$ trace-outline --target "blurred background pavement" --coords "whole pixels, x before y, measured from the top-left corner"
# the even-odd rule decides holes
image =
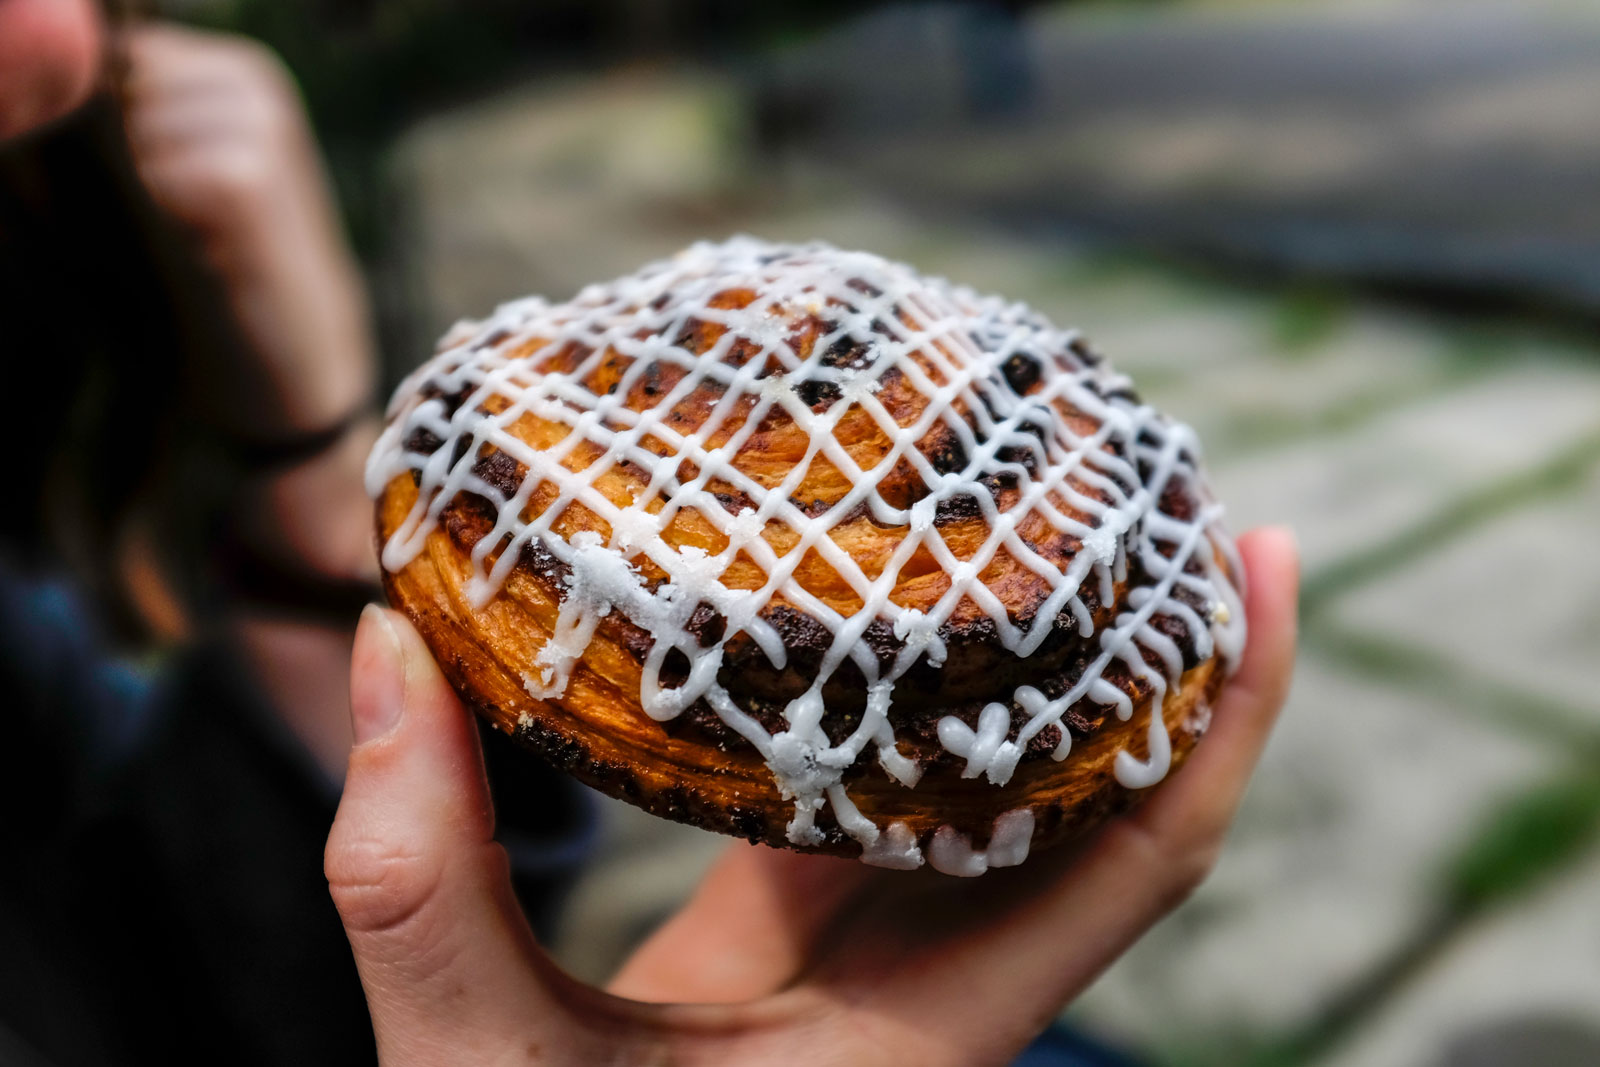
[[[322,127],[377,295],[393,371],[416,364],[445,325],[531,291],[558,299],[699,239],[740,232],[861,247],[1033,305],[1088,334],[1158,407],[1198,427],[1233,527],[1289,521],[1305,549],[1304,654],[1290,704],[1214,878],[1069,1010],[1073,1021],[1158,1063],[1453,1067],[1600,1064],[1600,342],[1600,9],[1581,2],[1115,3],[772,6],[765,15],[729,4],[350,4],[189,0],[180,14],[263,35],[289,58]],[[600,977],[686,893],[720,841],[611,805],[607,851],[575,896],[558,950],[575,972]]]

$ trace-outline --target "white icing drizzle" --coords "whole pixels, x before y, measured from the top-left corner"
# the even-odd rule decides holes
[[[1115,775],[1126,788],[1145,788],[1164,777],[1171,758],[1162,705],[1184,670],[1180,647],[1153,623],[1159,615],[1182,622],[1200,659],[1216,654],[1230,670],[1242,651],[1245,619],[1233,576],[1243,572],[1196,467],[1199,447],[1192,432],[1133,399],[1128,380],[1074,346],[1079,339],[1026,307],[920,275],[903,265],[821,244],[775,245],[741,236],[720,244],[704,243],[556,306],[534,297],[503,305],[489,319],[452,327],[436,356],[400,384],[366,474],[375,497],[396,475],[415,475],[420,495],[382,550],[382,565],[395,572],[417,558],[450,502],[468,492],[493,502],[497,523],[472,551],[468,597],[478,607],[492,599],[527,545],[537,546],[568,567],[558,623],[524,683],[536,699],[559,699],[600,620],[616,610],[655,638],[642,669],[640,706],[656,720],[670,720],[700,699],[761,754],[794,810],[787,836],[798,845],[823,841],[815,816],[826,806],[872,864],[910,868],[924,862],[918,843],[903,823],[878,827],[851,803],[843,776],[869,748],[890,778],[913,788],[922,768],[898,750],[888,715],[897,680],[921,660],[937,668],[947,655],[940,629],[965,600],[987,614],[1004,649],[1021,658],[1035,653],[1063,612],[1091,639],[1094,621],[1079,592],[1087,581],[1105,604],[1134,561],[1151,582],[1131,589],[1082,677],[1054,699],[1030,685],[982,709],[974,726],[948,715],[936,725],[942,746],[965,761],[963,775],[1005,785],[1031,740],[1054,726],[1057,761],[1071,754],[1063,716],[1081,699],[1111,706],[1127,721],[1134,703],[1105,673],[1116,664],[1152,691],[1146,758],[1118,752]],[[781,670],[788,652],[765,611],[778,601],[817,620],[832,637],[811,686],[783,709],[784,729],[771,733],[737,705],[717,676],[728,639],[743,633]],[[946,873],[974,874],[1025,859],[1034,815],[1025,808],[1001,816],[983,853],[948,826],[933,836],[926,861]],[[784,415],[807,433],[808,451],[777,486],[766,487],[734,466],[739,450],[768,415]],[[870,577],[830,536],[834,527],[863,505],[876,523],[906,531],[877,577]],[[1049,593],[1030,620],[1019,624],[980,577],[1002,551],[1037,574]],[[868,683],[860,724],[837,745],[824,732],[823,686],[848,659]],[[938,504],[960,497],[975,499],[991,534],[977,552],[958,558],[933,522]],[[949,590],[929,609],[905,608],[890,599],[902,569],[919,550],[929,554],[950,578]],[[867,411],[893,445],[871,469],[858,468],[832,431],[850,410]],[[819,459],[848,474],[851,490],[819,516],[804,512],[790,495]],[[863,604],[845,616],[812,594],[793,575],[808,551],[832,567]],[[719,553],[670,545],[660,534],[682,509],[694,509],[728,539]],[[1016,531],[1030,513],[1081,542],[1065,569],[1041,555]],[[929,401],[910,425],[900,426],[876,395],[892,368]],[[484,445],[503,452],[527,469],[518,490],[508,496],[473,473]],[[632,387],[652,364],[680,367],[685,374],[642,413],[624,405]],[[915,446],[938,422],[952,430],[966,459],[962,470],[941,472]],[[649,484],[622,507],[595,488],[598,476],[624,461],[649,474]],[[703,424],[680,433],[667,419],[675,404],[709,380],[722,388]],[[876,490],[881,479],[908,462],[928,492],[909,507],[892,506]],[[581,383],[610,351],[631,359],[615,391],[597,396]],[[510,432],[524,414],[569,428],[564,440],[539,450]],[[581,504],[610,527],[563,539],[551,525],[572,504]],[[837,324],[802,359],[790,344],[790,330],[811,313]],[[741,552],[769,576],[759,590],[730,589],[719,579]],[[703,356],[673,342],[691,318],[727,328]],[[722,638],[703,648],[688,621],[703,602],[727,620]],[[876,619],[887,623],[901,646],[886,669],[862,637]],[[1016,356],[1041,367],[1038,390],[1023,394],[1009,385],[1004,368]],[[1200,505],[1184,518],[1162,510],[1163,492],[1174,477]],[[865,365],[828,366],[821,358],[836,341],[865,345]],[[999,476],[1018,486],[1021,498],[1002,512],[983,480]],[[663,686],[660,672],[674,649],[691,664],[682,685]],[[707,490],[729,484],[754,504],[733,516]],[[780,557],[763,535],[771,523],[793,530],[799,542]],[[538,368],[573,345],[583,354],[573,370],[546,373]],[[757,298],[743,308],[713,307],[714,299],[732,289],[753,289]],[[798,387],[828,383],[838,398],[816,411]],[[735,367],[721,361],[737,341],[758,345],[761,353]],[[646,559],[667,579],[651,591],[636,567]],[[542,484],[559,495],[534,515],[527,503]],[[420,430],[439,443],[425,453],[406,446]],[[667,459],[644,446],[647,438],[670,449]],[[572,454],[582,446],[602,453],[588,462]],[[1027,719],[1013,732],[1013,704]],[[464,395],[453,411],[439,397]]]
[[[925,859],[916,837],[905,823],[897,821],[892,823],[863,848],[861,859],[867,864],[892,869],[915,869],[923,865]]]
[[[1034,828],[1034,814],[1030,809],[1024,808],[1008,812],[996,818],[988,847],[981,851],[973,849],[969,839],[948,825],[940,827],[935,833],[927,851],[927,860],[933,868],[945,874],[960,877],[975,877],[993,868],[1021,865],[1027,858]]]

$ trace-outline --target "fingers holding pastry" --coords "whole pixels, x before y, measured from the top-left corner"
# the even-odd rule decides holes
[[[1183,842],[1202,851],[1194,867],[1202,875],[1234,815],[1250,777],[1288,693],[1296,647],[1299,556],[1294,533],[1285,526],[1255,529],[1240,537],[1237,544],[1247,572],[1245,603],[1250,637],[1238,671],[1221,693],[1205,745],[1198,746],[1188,766],[1127,821],[1127,827],[1148,834],[1165,847]]]
[[[1183,901],[1210,872],[1256,764],[1288,693],[1297,640],[1298,550],[1292,531],[1280,527],[1252,530],[1237,541],[1246,572],[1245,608],[1250,636],[1239,669],[1219,697],[1205,742],[1171,780],[1128,816],[1110,824],[1087,846],[1079,867],[1097,884],[1097,905],[1088,906],[1078,923],[1099,929],[1104,955],[1089,953],[1073,969],[1093,968],[1068,983],[1062,998],[1074,995],[1157,919]],[[1039,965],[1047,970],[1053,965],[1046,951]]]
[[[476,731],[413,628],[397,613],[370,607],[362,617],[352,663],[352,720],[357,741],[324,861],[331,892],[346,929],[371,1012],[380,1061],[386,1066],[533,1062],[559,1065],[646,1061],[690,1051],[707,1063],[783,1062],[798,1033],[817,1021],[794,999],[737,1008],[647,1005],[619,999],[571,980],[537,946],[515,899],[503,850],[492,840],[493,818]],[[707,948],[688,946],[687,966],[705,965]],[[685,985],[675,999],[689,999],[695,990]]]
[[[492,839],[493,820],[476,733],[472,723],[409,623],[396,613],[369,606],[358,630],[352,668],[352,718],[356,737],[344,793],[327,847],[325,865],[331,892],[349,936],[385,1063],[474,1062],[502,1042],[556,1030],[564,1015],[558,991],[569,984],[536,946],[511,890],[505,853]]]
[[[859,912],[840,950],[813,976],[818,985],[833,991],[866,1026],[892,1042],[933,1040],[932,1046],[966,1049],[967,1062],[998,1062],[1038,1030],[1153,924],[1185,898],[1208,872],[1287,692],[1295,645],[1298,562],[1293,535],[1284,529],[1263,529],[1241,537],[1239,546],[1248,574],[1247,613],[1251,637],[1239,672],[1219,700],[1210,734],[1191,760],[1134,813],[1108,825],[1079,849],[1053,852],[1023,870],[994,872],[978,884],[900,883]],[[1004,982],[974,984],[974,974],[1005,974]]]

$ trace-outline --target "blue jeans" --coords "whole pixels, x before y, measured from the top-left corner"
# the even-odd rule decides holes
[[[1124,1052],[1058,1024],[1043,1034],[1014,1060],[1013,1067],[1143,1067],[1141,1061]]]

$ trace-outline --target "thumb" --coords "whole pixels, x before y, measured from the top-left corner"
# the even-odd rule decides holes
[[[538,949],[512,892],[505,853],[493,840],[493,817],[476,730],[415,630],[400,614],[375,607],[366,608],[357,631],[352,667],[352,718],[355,738],[345,788],[326,849],[325,868],[332,895],[346,929],[368,1000],[381,1059],[387,1065],[483,1062],[537,1044],[547,1053],[570,1043],[572,1028],[563,1018],[572,999],[571,984]]]

